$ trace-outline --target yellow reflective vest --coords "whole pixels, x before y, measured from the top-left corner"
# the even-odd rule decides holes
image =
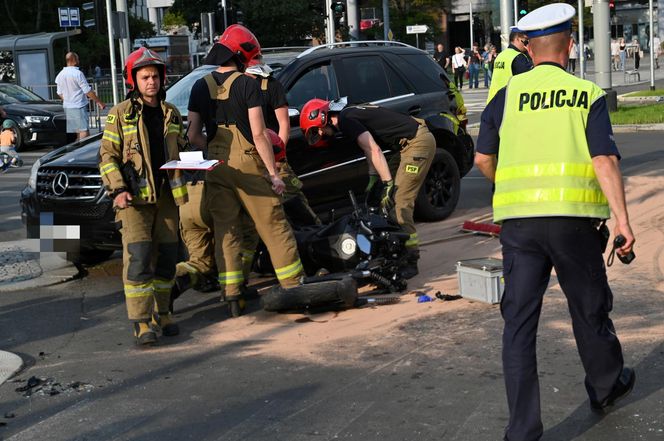
[[[507,86],[504,113],[499,133],[500,140],[493,201],[494,222],[517,218],[556,216],[585,217],[607,219],[610,215],[607,200],[601,189],[593,168],[586,133],[589,111],[594,102],[604,96],[604,91],[592,82],[578,78],[553,65],[539,65],[530,71],[513,77]]]
[[[499,53],[495,60],[491,77],[491,81],[487,99],[487,103],[491,101],[491,100],[500,89],[506,86],[512,76],[512,64],[515,58],[520,55],[525,56],[523,53],[511,47],[509,47]]]
[[[135,110],[131,100],[126,100],[113,107],[108,114],[100,147],[99,158],[99,167],[102,181],[109,195],[121,188],[128,187],[120,171],[122,165],[130,161],[139,176],[139,195],[135,195],[131,203],[136,204],[146,203],[152,204],[157,202],[154,177],[158,175],[159,170],[152,170],[148,131],[143,123],[141,109],[143,104],[142,100],[138,98],[138,105]],[[169,103],[161,102],[162,110],[164,114],[164,139],[167,151],[167,160],[179,159],[180,146],[184,146],[182,119],[177,109]],[[177,206],[187,202],[187,191],[183,174],[181,170],[168,170],[167,173],[171,190]]]

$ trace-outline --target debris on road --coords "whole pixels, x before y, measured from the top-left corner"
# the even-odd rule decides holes
[[[15,389],[15,391],[20,393],[22,392],[24,397],[30,397],[34,395],[45,396],[51,396],[58,395],[62,393],[67,394],[74,392],[89,392],[95,389],[95,386],[78,381],[73,382],[63,386],[63,385],[52,378],[40,378],[33,376],[27,380],[25,385]],[[21,382],[24,380],[19,380],[16,382]]]

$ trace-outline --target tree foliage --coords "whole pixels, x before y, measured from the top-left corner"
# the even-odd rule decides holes
[[[280,46],[291,44],[301,44],[306,39],[323,34],[324,25],[323,8],[325,3],[321,0],[226,0],[230,11],[227,11],[229,22],[233,22],[234,16],[238,11],[242,11],[242,23],[254,32],[263,47]],[[200,13],[205,12],[221,13],[217,8],[217,0],[176,0],[170,10],[176,13],[181,13],[189,25],[200,21]]]
[[[64,30],[59,26],[58,8],[67,6],[72,7],[81,6],[84,0],[1,0],[0,9],[4,18],[4,32],[12,34],[29,34],[41,32],[56,32]],[[89,28],[81,27],[81,35],[70,37],[70,48],[79,54],[82,69],[87,73],[90,66],[99,65],[106,68],[109,64],[109,53],[108,38],[106,22],[102,20],[102,23],[96,23],[95,27]],[[129,32],[131,38],[155,36],[154,26],[148,21],[129,14]],[[66,50],[66,39],[56,40],[54,56],[56,71],[64,65],[64,57]],[[81,10],[81,21],[95,16],[90,12]],[[97,2],[97,5],[105,6],[105,2]],[[105,10],[98,16],[106,17]]]
[[[312,0],[237,0],[238,8],[243,11],[245,24],[255,33],[263,47],[276,46],[282,46],[292,44],[300,44],[313,36],[317,37],[324,33],[324,20],[322,8],[323,2]]]

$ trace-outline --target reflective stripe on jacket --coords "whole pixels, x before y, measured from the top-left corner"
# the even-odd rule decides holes
[[[139,178],[139,194],[134,196],[133,203],[156,203],[155,176],[160,170],[152,170],[148,132],[142,121],[141,106],[145,104],[139,99],[135,110],[132,100],[126,100],[113,107],[108,114],[99,152],[99,167],[102,180],[108,193],[112,194],[115,190],[128,186],[120,172],[122,165],[130,161]],[[161,105],[164,115],[164,140],[167,152],[167,160],[174,160],[179,159],[180,146],[184,146],[182,119],[176,107],[163,101]],[[168,170],[167,174],[172,192],[177,206],[187,202],[187,192],[184,177],[181,170]]]
[[[567,216],[601,218],[608,218],[610,214],[608,204],[595,175],[586,136],[586,130],[589,112],[593,103],[604,95],[604,91],[592,82],[580,79],[553,65],[541,65],[528,72],[513,77],[507,86],[505,108],[500,131],[500,140],[493,201],[494,221],[516,218],[554,216]]]

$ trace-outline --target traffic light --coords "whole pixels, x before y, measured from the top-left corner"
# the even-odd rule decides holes
[[[518,17],[521,18],[528,14],[529,10],[528,5],[528,0],[518,0],[517,7],[518,5]]]
[[[344,17],[346,10],[346,4],[341,1],[335,1],[331,3],[331,8],[333,15],[335,26],[338,28],[341,24],[341,22]]]
[[[609,3],[610,15],[612,17],[614,17],[616,12],[615,6],[615,2],[614,1],[610,1]]]

